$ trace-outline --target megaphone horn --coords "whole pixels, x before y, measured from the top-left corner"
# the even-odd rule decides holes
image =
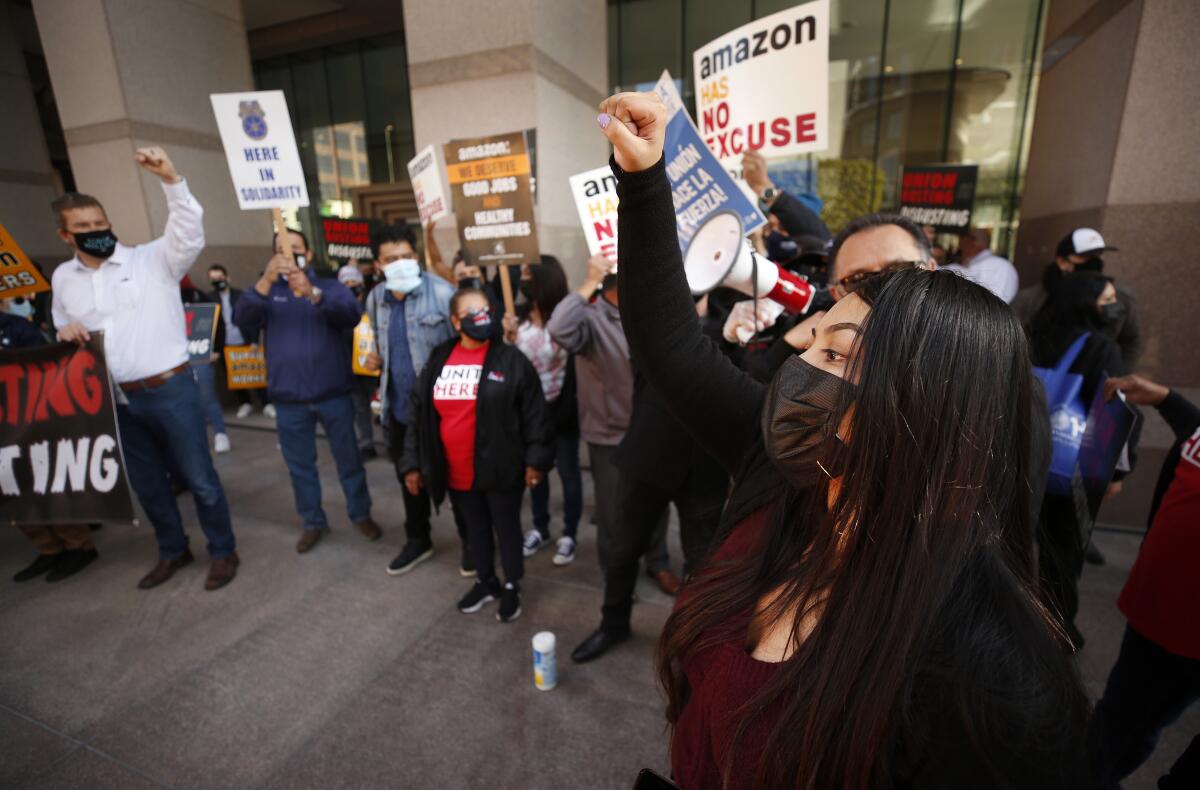
[[[731,210],[715,214],[696,230],[684,254],[685,273],[692,293],[700,296],[719,286],[729,287],[751,296],[766,297],[778,303],[790,312],[801,315],[807,312],[813,301],[814,289],[808,282],[756,253],[743,235],[743,224],[738,214]]]

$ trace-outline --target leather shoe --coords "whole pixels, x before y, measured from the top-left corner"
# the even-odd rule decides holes
[[[356,527],[364,537],[371,541],[378,540],[382,534],[382,530],[372,519],[368,518],[367,520],[355,523]]]
[[[235,551],[225,557],[213,559],[210,564],[210,568],[205,584],[205,590],[212,591],[218,589],[226,585],[235,578],[240,561]]]
[[[296,546],[296,551],[302,554],[307,552],[315,546],[322,538],[326,530],[324,529],[305,529],[302,536]]]
[[[572,660],[577,663],[585,663],[601,656],[611,648],[630,638],[630,631],[610,631],[599,628],[573,650],[571,654]]]
[[[161,559],[152,571],[142,578],[137,586],[141,589],[150,589],[160,585],[170,579],[175,571],[191,563],[194,558],[189,549],[185,549],[184,553],[178,557],[171,559]]]
[[[52,555],[39,554],[32,564],[23,569],[13,576],[13,581],[18,583],[30,580],[46,573],[56,567],[65,552]]]
[[[56,566],[47,573],[46,582],[53,583],[66,579],[84,569],[92,562],[98,558],[98,552],[94,549],[86,549],[66,550],[60,555],[60,559]]]
[[[662,592],[670,596],[674,596],[678,593],[681,583],[678,577],[672,571],[664,569],[650,574],[657,584]]]

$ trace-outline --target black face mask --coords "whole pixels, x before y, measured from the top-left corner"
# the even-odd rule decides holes
[[[767,455],[788,481],[799,488],[810,487],[816,483],[820,474],[835,478],[839,473],[823,455],[826,441],[837,428],[833,424],[833,416],[839,405],[843,386],[852,386],[842,379],[815,367],[798,356],[793,356],[785,362],[772,381],[765,400],[761,427]]]
[[[78,249],[82,252],[96,258],[107,259],[114,253],[117,242],[117,238],[111,229],[106,229],[72,234]]]
[[[458,281],[458,285],[457,286],[459,290],[466,289],[482,289],[482,282],[481,278],[475,277],[464,277]]]
[[[1091,272],[1102,273],[1104,265],[1103,258],[1096,256],[1087,259],[1082,263],[1076,264],[1074,270],[1078,272]]]
[[[1108,304],[1099,307],[1100,316],[1102,321],[1106,324],[1111,325],[1119,322],[1126,317],[1126,308],[1124,304],[1118,301]]]
[[[462,333],[473,340],[481,342],[489,340],[492,335],[492,320],[489,309],[470,311],[465,318],[461,318],[460,327]]]
[[[228,281],[221,279],[223,280],[209,280],[214,289],[221,291],[228,289]]]

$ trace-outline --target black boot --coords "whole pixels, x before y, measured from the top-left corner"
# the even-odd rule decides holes
[[[34,562],[13,576],[13,581],[18,583],[30,580],[48,572],[57,565],[63,553],[48,555],[39,554]]]
[[[54,569],[47,574],[46,581],[51,583],[63,580],[77,573],[98,558],[98,553],[95,549],[68,550],[62,553],[61,558]]]
[[[601,656],[611,648],[629,639],[630,633],[629,629],[619,630],[607,630],[602,627],[594,632],[574,649],[571,654],[572,660],[577,663],[585,663]]]

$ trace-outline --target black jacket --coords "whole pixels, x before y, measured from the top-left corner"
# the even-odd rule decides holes
[[[508,490],[523,487],[526,465],[545,471],[553,467],[552,431],[549,414],[537,372],[527,358],[516,348],[499,341],[492,341],[485,357],[476,403],[476,432],[474,454],[474,491]],[[399,466],[401,474],[418,469],[435,505],[440,505],[447,492],[447,473],[444,449],[440,436],[440,417],[433,403],[433,386],[459,340],[455,338],[435,348],[422,371],[410,397],[409,421]]]
[[[233,312],[244,290],[228,287],[229,299],[229,314],[225,315],[225,309],[221,299],[221,291],[214,289],[206,294],[208,301],[220,305],[221,309],[218,318],[218,325],[215,340],[214,353],[222,354],[226,343],[226,320],[232,321]],[[247,343],[257,342],[252,338],[245,338]]]

